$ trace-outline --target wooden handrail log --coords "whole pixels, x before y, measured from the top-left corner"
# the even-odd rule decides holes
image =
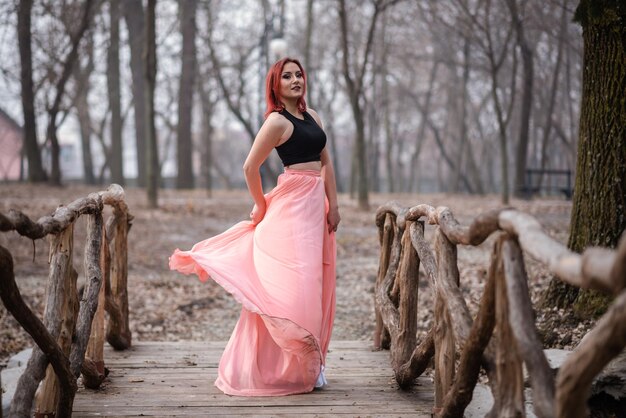
[[[383,282],[388,271],[392,244],[395,231],[395,216],[390,213],[385,213],[384,218],[384,225],[379,228],[379,239],[381,247],[379,262],[379,266],[375,285],[375,289],[379,288]],[[382,318],[381,311],[381,307],[378,299],[375,295],[375,306],[376,322],[374,338],[374,349],[389,349],[390,338]]]
[[[453,244],[472,245],[479,245],[494,232],[500,229],[517,236],[523,249],[534,258],[543,263],[562,280],[577,287],[592,288],[602,291],[616,294],[626,287],[626,233],[621,241],[617,252],[600,248],[588,248],[582,256],[569,250],[562,244],[547,235],[537,220],[532,216],[511,208],[497,209],[486,212],[476,217],[469,227],[460,226],[447,207],[434,207],[422,204],[403,210],[395,202],[380,207],[377,213],[377,225],[380,216],[391,213],[397,217],[396,221],[401,230],[406,220],[416,221],[425,216],[429,223],[440,225],[445,235]]]
[[[435,236],[435,243],[438,269],[437,282],[437,290],[442,296],[452,320],[453,332],[459,348],[464,346],[469,335],[472,324],[472,319],[468,308],[458,285],[459,275],[457,263],[457,255],[456,246],[449,241],[439,227]]]
[[[377,304],[379,308],[385,326],[394,340],[393,336],[400,332],[399,328],[400,316],[398,311],[391,301],[388,296],[390,290],[400,261],[401,247],[400,243],[402,238],[400,234],[395,234],[393,238],[390,257],[389,265],[383,280],[377,290],[375,295]]]
[[[434,334],[434,328],[431,327],[422,342],[415,347],[408,361],[398,367],[396,371],[394,369],[396,380],[401,388],[406,388],[410,386],[416,378],[420,376],[428,366],[435,353]]]
[[[411,238],[412,244],[417,251],[420,262],[429,281],[431,288],[437,289],[437,264],[432,250],[430,246],[419,232],[417,228],[418,224],[414,223],[411,227]],[[488,346],[486,350],[482,353],[481,364],[486,371],[490,378],[490,385],[494,383],[495,363],[493,349]],[[466,333],[460,333],[455,334],[460,349],[466,343],[466,337],[469,333],[469,331]],[[471,318],[470,325],[471,327]]]
[[[614,358],[626,347],[626,291],[623,291],[613,302],[606,313],[598,321],[593,329],[587,334],[576,348],[574,352],[569,355],[557,374],[556,403],[556,417],[561,418],[582,418],[588,416],[587,403],[593,378]]]
[[[481,363],[481,358],[492,336],[495,324],[495,285],[497,265],[500,261],[500,251],[501,244],[499,240],[495,245],[484,291],[481,299],[479,311],[473,324],[466,342],[466,349],[462,351],[460,362],[455,381],[453,386],[445,396],[440,417],[455,417],[462,416],[465,409],[471,400],[474,388],[478,379]]]
[[[542,343],[536,332],[534,314],[527,282],[528,281],[521,249],[516,241],[509,238],[503,243],[502,254],[507,291],[509,311],[509,320],[513,334],[517,343],[518,350],[527,368],[533,391],[533,401],[535,413],[541,418],[552,418],[554,414],[554,375],[543,351]]]
[[[119,208],[119,209],[124,211],[128,211],[127,203],[126,205],[125,200],[125,193],[123,189],[120,185],[116,184],[112,184],[106,189],[108,190],[98,192],[102,199],[104,204]]]
[[[463,413],[475,385],[480,365],[485,369],[495,402],[491,414],[517,414],[524,410],[522,364],[527,367],[532,388],[535,413],[542,418],[585,417],[585,406],[592,380],[626,345],[626,232],[622,236],[617,249],[589,248],[581,255],[571,251],[547,234],[534,217],[511,208],[490,210],[476,217],[468,227],[460,225],[448,208],[422,204],[406,209],[402,208],[394,201],[378,208],[376,219],[381,245],[380,269],[375,289],[375,298],[380,319],[391,335],[392,367],[400,387],[407,387],[422,372],[432,357],[435,361],[435,413],[442,416],[458,416]],[[538,338],[523,257],[527,254],[535,259],[563,281],[578,287],[596,289],[618,295],[608,310],[561,368],[556,380],[544,354],[542,344]],[[406,358],[407,347],[397,348],[403,328],[399,301],[408,300],[403,285],[411,268],[408,245],[415,249],[418,261],[435,294],[435,323],[424,340]],[[499,231],[487,282],[477,317],[473,321],[458,284],[457,245],[478,245]],[[435,226],[435,251],[424,238],[423,220]],[[455,368],[456,353],[461,355],[460,364]],[[403,235],[408,232],[410,245]],[[393,356],[401,350],[402,358]],[[416,281],[420,275],[412,272]]]
[[[617,252],[593,247],[586,249],[582,256],[570,250],[546,234],[537,220],[530,215],[514,210],[501,211],[499,218],[500,227],[516,236],[525,252],[537,260],[547,265],[550,271],[557,275],[561,280],[578,287],[594,289],[615,294],[625,287],[626,280],[621,272],[626,268],[622,265],[626,262],[626,244],[621,244]],[[619,262],[622,267],[613,267]],[[612,268],[616,268],[615,275]]]
[[[77,387],[76,380],[72,374],[69,361],[57,343],[55,338],[51,335],[41,321],[24,302],[22,298],[14,278],[12,257],[8,250],[0,245],[0,296],[6,308],[32,337],[53,367],[56,374],[60,381],[61,393],[59,404],[59,416],[70,416],[72,403]],[[10,415],[28,417],[30,413],[30,402],[25,402],[21,405],[12,404]]]
[[[387,213],[391,214],[395,219],[402,214],[401,213],[406,211],[406,208],[402,207],[398,202],[392,201],[380,206],[377,210],[376,215],[376,224],[379,229],[384,225],[385,219]],[[402,225],[402,230],[404,227]]]
[[[438,218],[437,211],[434,207],[425,204],[421,204],[416,206],[409,208],[406,214],[405,218],[406,220],[417,221],[422,217],[426,217],[429,224],[433,225],[438,223]]]
[[[84,198],[79,199],[66,206],[61,206],[56,209],[53,215],[41,217],[38,221],[34,222],[27,216],[18,210],[11,209],[6,216],[0,214],[0,231],[16,230],[20,235],[33,239],[39,239],[44,237],[49,234],[58,234],[74,222],[80,215],[101,212],[103,205],[102,200],[99,195],[94,193]]]
[[[124,200],[124,192],[120,185],[113,184],[105,191],[90,194],[86,197],[77,199],[66,206],[59,206],[52,215],[43,216],[35,222],[20,211],[10,209],[6,215],[0,212],[0,231],[3,232],[14,230],[21,235],[35,240],[42,238],[49,234],[57,234],[66,228],[72,223],[81,215],[87,214],[91,214],[102,211],[103,205],[106,204],[127,212],[128,209]]]
[[[76,324],[76,331],[70,356],[71,366],[73,374],[77,377],[79,376],[87,345],[91,331],[91,326],[98,302],[98,295],[102,281],[102,272],[99,265],[103,225],[102,214],[100,213],[94,215],[90,215],[88,220],[87,237],[84,261],[84,267],[86,279],[86,288],[83,294]]]

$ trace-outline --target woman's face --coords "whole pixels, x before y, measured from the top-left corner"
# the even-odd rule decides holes
[[[302,72],[297,64],[292,62],[287,62],[284,66],[281,74],[280,93],[281,98],[288,100],[296,100],[303,95],[304,87],[304,80]]]

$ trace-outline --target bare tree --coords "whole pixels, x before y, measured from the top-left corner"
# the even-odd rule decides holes
[[[145,62],[144,63],[145,74],[144,105],[145,113],[144,117],[145,131],[146,136],[145,141],[147,154],[146,159],[147,163],[146,167],[147,191],[148,202],[150,207],[154,208],[158,207],[158,195],[159,167],[157,141],[155,127],[154,92],[155,91],[157,67],[156,48],[156,0],[148,0],[145,18],[145,31],[144,38],[145,42],[144,51]]]
[[[369,200],[367,170],[365,132],[365,118],[363,108],[364,80],[372,48],[377,23],[381,13],[390,6],[398,2],[397,0],[375,0],[372,5],[374,9],[367,25],[368,30],[361,62],[355,63],[350,61],[356,61],[358,56],[355,52],[352,52],[349,46],[348,31],[349,23],[345,0],[339,0],[339,21],[341,37],[341,48],[343,59],[343,74],[356,129],[355,150],[357,179],[358,203],[360,209],[365,210],[369,209]]]
[[[57,116],[60,110],[62,100],[65,93],[65,87],[77,59],[79,44],[89,26],[92,15],[92,7],[98,2],[95,0],[86,0],[80,12],[79,23],[76,33],[70,34],[71,42],[71,50],[63,61],[61,73],[56,83],[54,99],[51,106],[47,109],[48,117],[48,124],[46,132],[46,137],[51,147],[51,167],[50,182],[55,185],[61,185],[60,152],[60,148],[57,136],[58,121]]]
[[[561,14],[561,18],[557,47],[557,56],[552,79],[550,93],[548,100],[548,106],[545,115],[545,121],[541,145],[541,163],[540,167],[542,170],[546,168],[547,162],[547,150],[553,127],[553,116],[558,88],[559,76],[561,72],[561,67],[564,48],[564,43],[567,30],[567,11],[566,4],[567,0],[564,0]],[[538,181],[538,186],[541,186],[543,179],[543,175],[540,175]]]
[[[137,184],[142,187],[146,185],[146,158],[147,152],[145,144],[145,139],[147,135],[145,131],[145,116],[146,112],[145,107],[145,63],[142,57],[145,44],[145,21],[144,12],[141,0],[124,0],[122,3],[122,8],[126,25],[128,29],[128,37],[131,54],[130,61],[130,65],[132,77],[132,85],[134,112],[135,141],[137,168]]]
[[[231,59],[232,63],[228,67],[235,74],[231,83],[228,82],[225,73],[225,66],[219,59],[216,45],[213,38],[213,21],[214,17],[210,4],[207,8],[209,23],[209,29],[206,41],[208,45],[212,67],[223,97],[229,110],[236,119],[241,123],[249,138],[251,143],[254,141],[258,125],[255,121],[259,112],[245,107],[253,101],[246,97],[244,93],[249,85],[245,75],[246,71],[249,67],[248,61],[254,51],[258,49],[258,44],[253,44],[244,46],[239,44],[237,49],[230,52],[235,56]],[[268,186],[275,183],[277,177],[277,173],[272,167],[268,158],[261,166],[261,173],[264,185]]]
[[[529,138],[529,129],[533,96],[533,84],[534,74],[533,51],[527,38],[524,30],[524,26],[518,10],[517,0],[507,0],[507,5],[510,12],[517,36],[517,44],[520,49],[523,67],[522,100],[521,109],[519,139],[518,139],[516,156],[514,188],[514,194],[521,197],[524,186],[527,161]]]
[[[21,67],[20,77],[22,92],[21,96],[22,100],[22,106],[24,117],[24,145],[28,162],[28,179],[32,182],[42,182],[47,180],[47,176],[43,168],[40,150],[37,138],[37,128],[35,112],[34,98],[32,59],[31,38],[31,13],[33,2],[32,0],[20,0],[18,6],[18,24],[17,28]]]
[[[197,0],[180,0],[180,21],[182,36],[182,65],[180,81],[178,108],[177,149],[177,188],[193,188],[194,183],[191,130],[196,63],[196,50],[195,46],[196,30],[196,16]]]
[[[110,41],[107,56],[107,89],[111,112],[111,154],[109,164],[111,175],[111,182],[124,185],[123,162],[122,135],[121,99],[120,82],[120,59],[119,55],[120,39],[119,30],[120,8],[120,0],[109,0],[110,30]]]
[[[81,138],[82,158],[84,179],[86,184],[95,184],[94,170],[91,145],[92,129],[92,120],[88,98],[90,90],[90,78],[94,68],[94,51],[93,36],[88,33],[85,45],[85,50],[84,54],[86,61],[84,67],[79,60],[73,70],[73,76],[75,80],[75,88],[73,100],[75,109],[77,114]]]
[[[200,80],[196,80],[196,84],[198,88],[202,111],[202,131],[200,143],[201,155],[201,175],[204,180],[208,196],[211,197],[213,188],[212,175],[212,169],[214,165],[213,150],[213,139],[214,129],[212,121],[217,101],[219,96],[210,92],[207,87],[207,83]]]

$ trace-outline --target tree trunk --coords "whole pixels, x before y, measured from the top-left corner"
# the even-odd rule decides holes
[[[18,7],[18,24],[17,28],[21,68],[20,73],[22,106],[24,117],[24,146],[28,162],[28,178],[30,182],[43,182],[47,180],[47,176],[43,168],[41,156],[37,138],[37,130],[34,103],[34,90],[32,76],[31,24],[31,13],[33,0],[20,0]]]
[[[65,92],[65,87],[75,63],[78,58],[78,48],[82,38],[89,26],[91,19],[91,13],[94,0],[86,0],[83,6],[83,10],[80,22],[76,33],[70,34],[71,42],[71,50],[65,59],[62,64],[62,70],[56,85],[55,97],[51,106],[48,110],[48,115],[47,140],[51,145],[51,169],[50,182],[54,185],[61,185],[60,150],[60,146],[58,142],[57,131],[57,116],[60,110],[61,102]]]
[[[205,187],[208,197],[212,197],[212,177],[211,173],[213,165],[212,142],[213,129],[212,120],[215,104],[211,99],[209,94],[206,90],[204,84],[201,80],[196,80],[200,97],[202,110],[202,148],[203,152],[201,168],[201,175],[204,179],[205,183]]]
[[[517,35],[517,42],[521,52],[523,69],[523,78],[522,97],[519,138],[518,140],[515,165],[514,195],[519,197],[524,194],[525,174],[527,163],[530,119],[533,95],[533,81],[534,77],[533,58],[533,52],[525,35],[523,24],[518,12],[517,4],[517,0],[507,0],[507,4],[510,11],[513,22]]]
[[[145,42],[144,25],[144,12],[141,0],[123,0],[122,7],[125,21],[128,28],[128,35],[131,54],[130,60],[130,64],[132,76],[132,85],[134,112],[137,173],[137,185],[143,188],[146,184],[146,155],[147,153],[145,143],[147,136],[145,130],[145,117],[146,113],[145,106],[145,78],[144,61],[142,57]]]
[[[491,91],[497,116],[498,126],[498,134],[500,148],[501,168],[502,179],[501,180],[501,187],[502,205],[508,205],[509,201],[509,186],[508,163],[507,137],[506,128],[506,123],[503,114],[502,106],[498,97],[498,92],[497,71],[492,64],[491,73],[492,82],[491,85]]]
[[[109,165],[112,183],[124,185],[123,162],[122,137],[122,129],[120,79],[120,59],[119,55],[120,39],[119,30],[120,8],[120,0],[109,0],[110,20],[110,42],[107,54],[107,87],[108,95],[111,111],[111,157]]]
[[[568,248],[578,252],[589,246],[615,247],[626,226],[624,211],[626,204],[626,101],[626,25],[626,10],[618,0],[604,2],[601,7],[588,0],[581,0],[574,18],[582,25],[584,46],[583,65],[583,86],[579,134],[579,144],[570,233]],[[608,300],[595,292],[581,291],[576,295],[578,289],[569,287],[553,278],[544,301],[551,306],[561,306],[571,301],[575,296],[574,309],[580,316],[598,315],[606,311]]]
[[[417,135],[415,139],[415,147],[411,155],[409,180],[408,183],[407,192],[418,192],[419,188],[417,184],[417,174],[418,172],[417,163],[425,135],[427,123],[427,116],[430,110],[430,104],[435,81],[437,74],[437,69],[440,62],[436,61],[433,64],[430,74],[428,88],[425,97],[423,106],[420,106],[418,110],[421,114],[420,122]]]
[[[464,157],[468,157],[471,152],[468,141],[467,117],[468,95],[468,87],[470,71],[470,49],[471,43],[468,37],[464,39],[463,56],[462,89],[459,106],[460,106],[459,129],[459,145],[460,151],[457,155],[457,160],[453,172],[455,175],[453,181],[453,188],[454,192],[458,192],[460,187],[462,167],[462,160]],[[467,166],[470,166],[469,160],[468,162]]]
[[[399,164],[399,160],[393,161],[393,134],[391,116],[391,112],[388,77],[389,77],[388,60],[388,56],[389,52],[386,46],[388,42],[387,26],[388,17],[386,13],[383,20],[382,35],[383,44],[382,47],[382,52],[381,78],[384,109],[383,121],[385,142],[385,159],[387,188],[387,192],[393,193],[396,189],[395,181],[399,176],[394,175],[395,164]],[[378,111],[375,101],[372,105],[375,112]]]
[[[145,69],[145,90],[144,105],[145,113],[144,117],[145,131],[146,136],[145,141],[147,145],[146,150],[147,170],[146,174],[147,182],[147,194],[149,206],[152,208],[158,207],[158,192],[159,170],[157,141],[155,129],[154,94],[157,70],[156,53],[155,11],[156,7],[156,0],[148,0],[147,7],[144,39],[145,43],[144,55],[145,59],[144,67]]]
[[[541,154],[540,167],[542,170],[546,168],[548,158],[547,151],[553,124],[552,120],[558,87],[559,76],[561,72],[561,66],[564,44],[567,28],[567,9],[564,3],[561,20],[561,27],[556,62],[553,75],[552,83],[546,116],[546,120],[541,143]],[[543,181],[543,174],[540,174],[538,178],[537,184],[540,189]]]
[[[197,0],[183,0],[179,3],[181,8],[181,15],[180,20],[182,36],[182,65],[179,90],[178,115],[177,140],[177,178],[176,185],[178,189],[194,187],[192,139],[192,134],[191,130],[193,106],[194,84],[196,65],[196,51],[195,47],[196,27],[195,20]]]
[[[78,62],[74,68],[74,78],[76,81],[76,91],[74,99],[74,106],[77,113],[81,138],[82,159],[84,180],[86,184],[92,185],[96,183],[95,179],[91,147],[91,142],[92,124],[88,96],[90,89],[90,76],[93,71],[94,66],[93,57],[93,39],[90,35],[88,42],[89,44],[87,49],[89,54],[87,66],[83,69]]]
[[[363,93],[363,82],[365,73],[371,53],[374,35],[378,19],[380,12],[384,11],[385,6],[381,6],[378,2],[375,5],[373,14],[369,23],[367,39],[365,46],[365,50],[362,55],[363,62],[356,66],[356,74],[353,74],[352,66],[350,64],[350,52],[348,40],[348,21],[345,0],[339,0],[339,16],[341,36],[341,46],[343,54],[342,65],[343,76],[345,80],[352,112],[356,128],[355,147],[358,204],[360,209],[365,210],[369,210],[369,203],[365,135],[363,109],[362,110],[361,100]]]
[[[303,59],[303,64],[306,71],[307,81],[307,89],[309,93],[314,89],[310,88],[314,79],[314,75],[315,73],[311,67],[312,34],[313,32],[314,21],[313,0],[307,0],[307,5],[305,33],[305,39]]]

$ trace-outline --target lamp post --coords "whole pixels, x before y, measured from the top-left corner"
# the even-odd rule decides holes
[[[287,56],[288,45],[286,40],[282,36],[278,35],[271,39],[269,43],[269,53],[271,62],[275,62]]]

